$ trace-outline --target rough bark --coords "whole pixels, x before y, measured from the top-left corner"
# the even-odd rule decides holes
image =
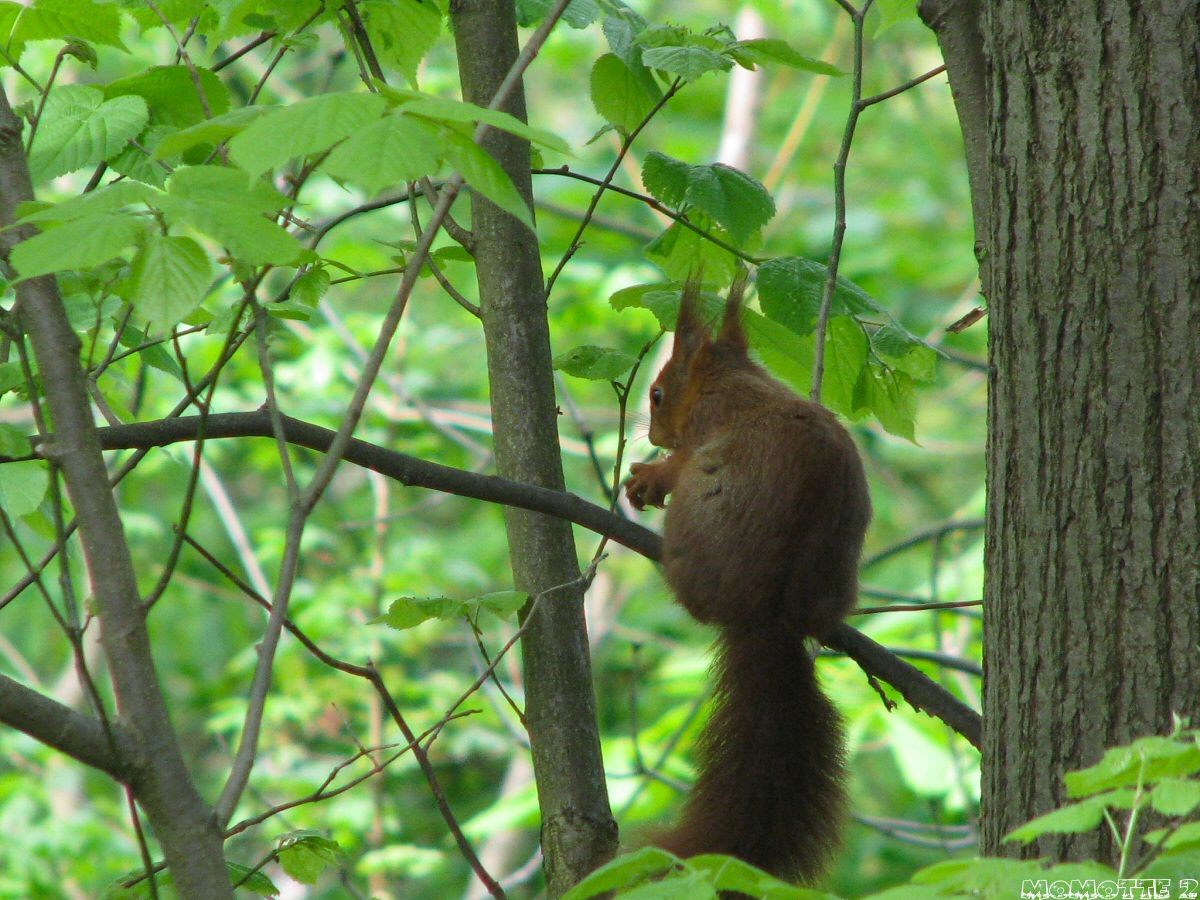
[[[994,220],[986,237],[991,263],[987,577],[985,600],[984,851],[1013,852],[1000,838],[1015,825],[1062,802],[1063,771],[1094,763],[1106,747],[1170,727],[1172,714],[1200,715],[1200,568],[1200,459],[1200,343],[1194,339],[1200,277],[1200,3],[1091,0],[1046,4],[999,0],[984,10],[980,25],[990,62],[990,194]],[[1070,840],[1046,838],[1036,850],[1044,856],[1112,858],[1100,832]]]
[[[616,852],[617,829],[609,807],[599,741],[581,588],[555,591],[540,602],[522,642],[525,676],[526,714],[542,818],[542,838],[549,895],[558,896]],[[473,251],[477,268],[492,401],[497,470],[502,477],[557,490],[564,488],[559,445],[544,283],[536,236],[519,222],[476,194],[472,198]],[[514,4],[509,0],[458,0],[451,7],[464,99],[487,106],[518,53]],[[506,508],[505,514],[515,585],[533,595],[578,579],[579,568],[570,524],[544,515]],[[532,207],[529,145],[495,130],[483,141]],[[512,93],[507,112],[526,119],[522,88]]]

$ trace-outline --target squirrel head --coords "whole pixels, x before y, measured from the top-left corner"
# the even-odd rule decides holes
[[[701,287],[700,275],[696,273],[689,277],[683,289],[671,356],[650,387],[649,394],[651,414],[649,437],[653,445],[674,451],[680,447],[697,399],[703,392],[715,390],[725,374],[749,363],[748,344],[741,318],[746,279],[745,273],[739,274],[730,289],[721,328],[715,338],[699,310]]]

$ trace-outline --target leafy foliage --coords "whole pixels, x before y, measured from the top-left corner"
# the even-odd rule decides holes
[[[57,276],[99,415],[118,423],[260,407],[336,427],[416,248],[415,231],[452,175],[532,228],[535,217],[506,174],[472,138],[482,123],[536,143],[537,235],[550,271],[559,253],[569,257],[547,303],[559,383],[567,489],[606,505],[614,471],[647,451],[635,408],[647,374],[633,365],[674,318],[679,280],[704,265],[711,316],[736,269],[757,270],[747,330],[761,360],[803,394],[810,390],[830,214],[828,170],[849,79],[834,79],[818,103],[817,84],[844,71],[833,4],[764,9],[773,38],[742,41],[698,9],[577,0],[525,78],[531,123],[460,101],[443,2],[368,0],[356,4],[363,32],[341,6],[280,0],[0,3],[12,100],[26,120],[39,199],[17,213],[41,232],[13,249],[9,277]],[[408,490],[345,466],[305,527],[289,617],[320,650],[354,665],[374,664],[427,748],[445,798],[472,843],[503,849],[514,870],[536,850],[537,793],[523,769],[522,672],[504,647],[527,595],[512,591],[500,514],[489,505]],[[931,522],[979,514],[982,390],[976,373],[946,364],[939,346],[979,358],[982,336],[941,334],[974,274],[951,105],[945,90],[883,104],[855,145],[858,199],[826,334],[825,401],[853,422],[877,485],[875,551]],[[232,439],[111,457],[126,532],[145,596],[167,585],[149,620],[177,726],[205,797],[216,797],[244,726],[262,619],[249,595],[272,595],[287,538],[288,474],[305,483],[316,458],[266,440]],[[369,690],[285,635],[264,714],[264,745],[226,848],[239,891],[272,897],[291,878],[317,897],[341,896],[341,880],[363,895],[455,896],[468,875],[424,776]],[[594,583],[590,627],[612,801],[632,834],[679,805],[672,784],[687,782],[708,637],[670,603],[651,566],[612,546]],[[448,231],[438,234],[356,436],[455,468],[488,472],[491,464],[485,353],[474,316],[474,256]],[[9,731],[0,773],[0,898],[91,896],[143,872],[127,808],[106,779]],[[76,626],[89,643],[96,630],[79,545],[53,555],[75,511],[46,459],[0,463],[1,571],[8,622],[4,672],[80,707],[112,701],[102,670],[96,699],[77,684]],[[950,759],[945,733],[924,722],[896,724],[850,664],[828,660],[821,673],[853,724],[856,809],[885,819],[936,817],[961,843],[978,800],[973,757],[941,782],[914,761]],[[890,556],[864,571],[865,589],[924,599],[976,599],[981,569],[975,531]],[[644,896],[814,896],[724,860],[673,861],[649,852],[619,859],[610,888],[637,884]],[[42,388],[36,361],[6,315],[0,374],[0,455],[26,458]],[[713,162],[727,72],[764,67],[772,95],[753,152],[735,164]],[[859,828],[834,886],[860,895],[946,854]],[[875,48],[881,89],[933,50],[930,38],[898,26]],[[858,622],[887,644],[947,649],[927,617],[875,616]],[[630,148],[593,216],[577,175],[608,170],[618,140],[637,133]],[[977,622],[942,612],[964,655],[978,655]],[[816,111],[800,155],[786,150],[805,97]],[[489,666],[492,678],[453,721],[446,713]],[[1163,783],[1158,804],[1178,810],[1192,790]],[[550,4],[523,2],[524,21],[538,23]],[[463,232],[473,225],[461,199],[451,213]],[[922,453],[888,435],[930,438]],[[536,873],[509,896],[537,895]],[[910,141],[919,147],[904,168],[895,161]],[[591,558],[593,537],[579,534],[580,556]],[[147,896],[145,882],[112,896]],[[434,272],[461,294],[448,301]],[[269,820],[287,814],[283,837]]]

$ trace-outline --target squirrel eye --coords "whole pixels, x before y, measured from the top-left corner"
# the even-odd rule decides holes
[[[650,397],[651,405],[655,407],[661,404],[663,397],[663,392],[661,388],[657,387],[653,387],[650,392]]]

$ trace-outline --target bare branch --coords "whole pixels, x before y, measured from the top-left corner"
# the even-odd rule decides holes
[[[116,730],[106,733],[101,721],[80,713],[0,673],[0,721],[46,745],[108,775],[119,782],[127,782],[131,776],[130,760],[134,758],[134,745],[123,731]]]

